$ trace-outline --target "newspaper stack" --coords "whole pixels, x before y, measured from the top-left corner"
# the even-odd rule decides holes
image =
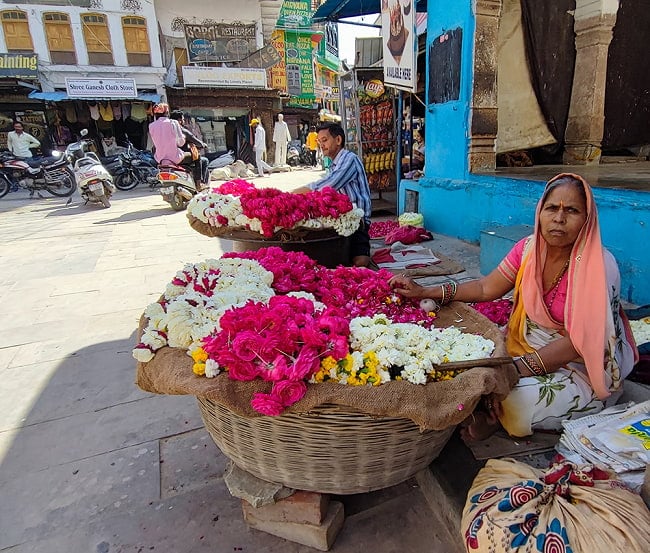
[[[564,431],[556,448],[566,458],[579,464],[590,463],[617,473],[620,478],[635,488],[639,488],[643,480],[643,472],[650,461],[650,400],[637,404],[633,403],[618,405],[607,409],[597,414],[563,422]]]

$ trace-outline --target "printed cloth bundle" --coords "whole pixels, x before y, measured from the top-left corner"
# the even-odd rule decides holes
[[[512,459],[491,459],[477,475],[468,494],[462,517],[461,530],[467,552],[478,552],[609,553],[627,551],[650,551],[650,513],[641,498],[616,479],[612,479],[608,473],[591,465],[575,465],[558,455],[558,461],[544,472]]]
[[[410,225],[403,226],[400,226],[387,234],[385,238],[385,243],[389,245],[400,241],[403,244],[413,244],[425,241],[432,240],[433,238],[432,234],[424,228]]]
[[[392,270],[419,268],[438,263],[440,259],[434,255],[431,249],[420,245],[408,245],[401,242],[396,242],[389,247],[378,249],[372,256],[372,260],[381,268]]]

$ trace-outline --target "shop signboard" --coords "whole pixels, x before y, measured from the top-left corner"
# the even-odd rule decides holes
[[[115,79],[78,79],[66,78],[66,92],[68,97],[78,99],[108,98],[125,99],[136,98],[138,94],[136,84],[134,79],[125,78]]]
[[[2,53],[0,56],[0,78],[27,79],[38,79],[38,54],[16,54]]]
[[[223,67],[182,66],[184,84],[187,86],[212,86],[227,87],[250,88],[266,88],[267,78],[266,70],[257,68]]]
[[[285,33],[281,30],[274,30],[271,35],[270,42],[276,50],[280,57],[280,61],[269,69],[271,83],[271,88],[284,92],[287,92],[287,81],[285,55]]]
[[[266,45],[238,63],[236,67],[245,68],[260,68],[267,69],[277,64],[281,59],[277,49],[271,44],[266,44]]]
[[[400,89],[415,92],[417,87],[417,57],[416,53],[417,43],[417,37],[415,25],[416,20],[414,0],[382,0],[381,7],[384,79],[385,84]]]
[[[282,5],[276,26],[280,28],[311,28],[311,17],[313,12],[310,0],[285,0]]]
[[[314,101],[315,97],[314,82],[314,67],[312,54],[313,50],[311,32],[301,32],[285,31],[285,58],[286,68],[287,90],[288,94],[293,98],[297,98]]]
[[[240,61],[257,51],[256,24],[229,23],[201,24],[188,24],[183,25],[186,39],[189,62],[217,62]]]

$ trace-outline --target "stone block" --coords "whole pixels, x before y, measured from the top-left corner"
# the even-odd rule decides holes
[[[343,504],[337,501],[331,501],[326,515],[321,525],[305,524],[293,522],[270,521],[265,518],[258,518],[257,513],[260,509],[244,510],[244,520],[251,528],[265,532],[290,541],[304,545],[323,551],[328,551],[333,544],[344,523],[344,511]]]
[[[272,522],[293,522],[303,524],[308,524],[317,525],[321,524],[328,511],[329,501],[329,495],[315,492],[301,491],[296,491],[294,494],[273,504],[268,504],[256,508],[245,500],[242,500],[242,505],[245,520],[248,512],[252,512],[257,519]]]
[[[260,479],[236,466],[234,463],[230,462],[224,474],[224,481],[228,489],[232,496],[245,500],[254,507],[260,507],[264,505],[272,504],[291,495],[295,491],[278,483],[273,483]]]

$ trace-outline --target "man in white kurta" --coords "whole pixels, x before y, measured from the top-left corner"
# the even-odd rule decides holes
[[[255,154],[256,164],[259,176],[264,177],[269,177],[272,167],[265,162],[262,158],[266,150],[266,135],[265,130],[258,119],[255,118],[251,120],[250,125],[255,131],[254,143],[253,147]],[[266,170],[267,174],[264,174]]]
[[[281,166],[286,165],[288,144],[291,140],[290,132],[287,124],[284,120],[283,114],[278,114],[278,120],[275,124],[273,138],[275,145],[275,166]]]

